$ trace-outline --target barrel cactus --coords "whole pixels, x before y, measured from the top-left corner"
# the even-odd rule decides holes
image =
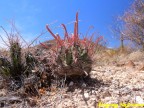
[[[82,39],[80,39],[80,36],[78,32],[78,12],[76,15],[76,20],[74,24],[74,33],[72,34],[68,34],[66,27],[63,23],[62,26],[64,30],[64,39],[60,39],[62,38],[58,35],[60,34],[54,34],[51,30],[49,26],[50,25],[46,25],[46,28],[51,35],[53,36],[56,41],[56,44],[51,47],[49,51],[48,58],[48,63],[54,75],[71,77],[72,76],[88,76],[91,70],[92,66],[92,57],[95,52],[96,45],[98,45],[98,44],[102,38],[103,37],[98,37],[94,43],[93,39],[93,35],[89,37],[91,38],[86,37]],[[49,49],[49,47],[42,43],[40,44],[43,46]]]

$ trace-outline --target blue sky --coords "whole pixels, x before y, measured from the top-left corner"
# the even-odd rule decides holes
[[[75,19],[75,15],[78,10],[79,14],[79,18],[80,22],[79,23],[80,33],[84,35],[85,35],[87,31],[90,26],[94,26],[94,28],[91,32],[95,31],[104,37],[108,42],[108,46],[111,47],[116,47],[120,44],[119,43],[116,39],[113,38],[113,34],[111,32],[109,28],[110,26],[113,22],[114,17],[119,16],[117,15],[122,15],[124,11],[128,8],[133,1],[134,0],[12,0],[14,1],[8,0],[1,0],[0,5],[0,25],[1,25],[7,29],[9,29],[9,24],[6,20],[14,20],[17,27],[20,31],[22,35],[27,41],[31,41],[33,39],[39,34],[40,34],[42,30],[45,30],[45,25],[47,24],[51,24],[51,27],[54,33],[60,33],[61,36],[63,32],[61,28],[58,26],[62,23],[66,24],[67,28],[70,33],[73,32],[73,22]],[[47,39],[52,39],[52,36],[48,33],[47,33],[40,38],[41,42]],[[0,30],[0,34],[3,35],[3,34]]]

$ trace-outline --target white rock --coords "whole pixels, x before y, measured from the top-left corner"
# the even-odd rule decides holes
[[[85,100],[86,98],[88,101],[89,98],[89,94],[88,93],[84,93]]]
[[[139,104],[144,104],[144,100],[139,96],[136,96],[135,98],[135,102]]]
[[[36,71],[37,70],[32,70],[32,73],[35,73]]]

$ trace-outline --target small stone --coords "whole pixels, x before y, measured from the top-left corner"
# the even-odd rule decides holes
[[[75,84],[71,81],[69,84],[69,86],[73,86]]]
[[[95,90],[90,91],[93,93],[91,94],[95,94],[96,93]]]
[[[86,84],[84,83],[83,82],[82,87],[86,87]]]
[[[32,70],[32,73],[35,73],[36,71],[37,70]]]
[[[136,96],[135,98],[135,102],[139,104],[144,104],[144,100],[139,96]]]
[[[134,62],[130,60],[131,61],[128,61],[125,65],[125,66],[130,67],[134,67],[135,66]]]
[[[89,98],[89,94],[88,93],[84,93],[84,96],[87,101]]]

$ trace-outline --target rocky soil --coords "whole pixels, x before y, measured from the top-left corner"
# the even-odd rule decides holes
[[[32,107],[39,108],[98,108],[98,104],[99,102],[120,104],[121,102],[128,103],[144,103],[144,62],[139,60],[132,60],[126,59],[128,60],[116,63],[110,65],[94,66],[90,76],[91,76],[91,79],[87,79],[83,80],[81,79],[78,81],[72,81],[69,83],[58,88],[54,85],[53,84],[51,92],[47,91],[41,90],[42,95],[41,98],[35,97],[22,98],[14,94],[19,94],[17,93],[13,94],[6,90],[4,88],[0,90],[0,106],[2,107],[5,102],[7,108],[28,108]]]

